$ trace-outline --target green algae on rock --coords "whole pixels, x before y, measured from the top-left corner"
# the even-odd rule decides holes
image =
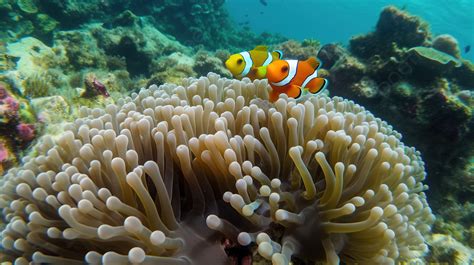
[[[36,18],[39,27],[39,31],[40,31],[43,33],[48,33],[52,31],[58,26],[59,22],[54,19],[48,15],[46,14],[38,14]]]
[[[51,84],[50,84],[47,76],[44,76],[38,73],[36,73],[29,76],[23,81],[24,95],[32,98],[48,96]]]
[[[421,67],[430,68],[430,70],[435,70],[441,72],[447,72],[454,67],[460,67],[462,63],[454,57],[448,54],[433,48],[419,46],[417,47],[413,47],[408,50],[408,56],[415,55],[412,61],[416,64]]]
[[[19,8],[24,12],[28,13],[33,14],[38,12],[38,8],[36,5],[35,0],[16,0],[16,2]]]

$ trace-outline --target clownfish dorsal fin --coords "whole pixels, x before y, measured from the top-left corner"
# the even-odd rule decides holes
[[[305,62],[306,62],[311,65],[312,68],[317,69],[319,68],[320,64],[318,60],[314,57],[312,57],[308,58]]]
[[[268,50],[267,46],[261,45],[257,46],[254,48],[254,50],[259,51],[267,52]]]
[[[276,50],[271,53],[277,58],[280,59],[282,59],[283,55],[283,52],[280,50]]]

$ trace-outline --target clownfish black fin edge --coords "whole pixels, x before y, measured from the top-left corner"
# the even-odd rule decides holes
[[[278,59],[282,59],[283,57],[283,52],[280,50],[275,50],[274,53],[276,53]]]

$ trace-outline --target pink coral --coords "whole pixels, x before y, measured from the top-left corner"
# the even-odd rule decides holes
[[[1,163],[7,160],[9,156],[9,152],[8,151],[5,147],[3,143],[0,143],[0,163]]]
[[[4,121],[8,122],[8,120],[12,119],[18,115],[19,106],[19,102],[14,98],[10,95],[4,86],[0,85],[0,117],[4,115]]]
[[[33,124],[32,124],[21,123],[16,126],[16,128],[20,139],[24,141],[31,141],[35,136],[35,129]]]

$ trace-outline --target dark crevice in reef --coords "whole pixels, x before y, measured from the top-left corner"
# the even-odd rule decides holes
[[[148,76],[151,74],[148,68],[151,62],[151,60],[149,56],[143,52],[139,51],[137,45],[131,37],[125,36],[121,38],[121,39],[118,45],[110,48],[105,52],[110,55],[125,57],[126,63],[126,68],[132,77],[136,77],[140,75]]]

